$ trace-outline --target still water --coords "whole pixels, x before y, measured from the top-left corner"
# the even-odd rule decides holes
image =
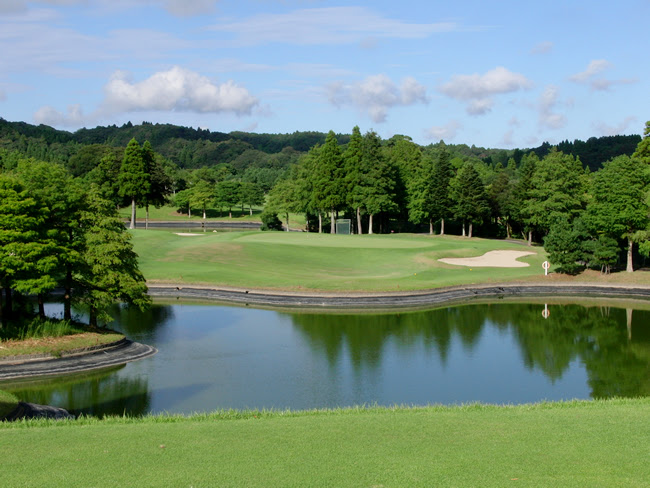
[[[477,304],[421,311],[381,314],[325,314],[286,312],[176,302],[171,304],[158,303],[145,313],[127,308],[116,308],[113,327],[125,333],[130,339],[155,346],[160,351],[153,357],[110,370],[45,380],[0,383],[0,388],[13,392],[23,401],[61,406],[74,413],[139,415],[166,412],[187,414],[225,408],[248,408],[305,409],[370,404],[391,405],[459,404],[468,402],[521,403],[567,399],[650,395],[650,311],[600,306],[548,305],[548,318],[543,318],[544,304],[503,303]]]

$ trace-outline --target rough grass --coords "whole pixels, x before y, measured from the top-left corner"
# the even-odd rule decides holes
[[[178,208],[172,205],[167,205],[159,208],[152,206],[149,209],[149,217],[150,221],[156,220],[163,221],[198,221],[202,220],[202,209],[198,208],[192,208],[192,215],[189,219],[186,212],[177,212]],[[243,221],[251,221],[260,222],[260,215],[263,210],[259,207],[253,207],[253,214],[251,217],[248,206],[245,206],[244,212],[241,211],[241,207],[233,207],[232,220]],[[218,209],[206,209],[206,216],[207,220],[230,221],[228,210],[219,211]],[[136,209],[136,219],[139,221],[145,221],[146,211],[143,206]],[[118,214],[125,219],[130,219],[131,213],[131,207],[120,208]]]
[[[67,352],[78,349],[82,349],[105,344],[109,344],[123,339],[124,335],[111,332],[82,332],[80,333],[58,337],[43,337],[20,340],[8,340],[0,342],[0,359],[15,356],[35,354],[45,354],[57,357]]]
[[[113,486],[237,486],[248,487],[293,486],[381,487],[480,486],[578,487],[589,486],[648,486],[650,465],[647,461],[650,442],[650,399],[626,400],[618,399],[499,407],[480,405],[457,407],[396,408],[369,408],[300,412],[244,412],[230,411],[191,417],[164,417],[92,419],[77,421],[30,421],[13,424],[0,422],[0,456],[3,460],[2,479],[5,486],[46,486],[50,487]],[[29,446],[29,456],[16,456],[16,446]]]
[[[423,289],[465,284],[528,280],[543,275],[542,263],[547,257],[540,247],[529,248],[517,243],[493,240],[406,234],[350,236],[308,233],[254,232],[209,233],[194,237],[183,237],[168,232],[137,230],[133,233],[136,252],[140,255],[140,268],[149,281],[155,283],[179,283],[290,290],[341,291],[397,291]],[[530,250],[536,253],[519,259],[532,266],[523,268],[470,268],[439,263],[439,258],[480,256],[489,250]]]
[[[4,418],[14,410],[18,405],[18,398],[11,394],[7,392],[0,390],[0,421]]]

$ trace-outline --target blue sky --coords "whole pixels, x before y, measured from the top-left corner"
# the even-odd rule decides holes
[[[513,148],[607,135],[641,133],[650,113],[648,48],[650,44],[650,0],[590,1],[414,1],[334,2],[295,0],[0,0],[0,116],[7,120],[42,123],[66,130],[141,121],[177,124],[225,132],[237,130],[276,133],[313,130],[348,133],[358,124],[363,132],[372,129],[384,138],[403,133],[422,145],[439,141],[488,147]]]

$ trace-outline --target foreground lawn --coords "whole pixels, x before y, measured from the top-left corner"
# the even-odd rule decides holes
[[[231,412],[187,418],[108,419],[55,422],[0,423],[0,456],[3,460],[2,481],[4,486],[86,487],[91,486],[191,487],[348,486],[361,487],[506,486],[552,487],[647,486],[650,475],[649,451],[650,441],[650,399],[543,404],[508,407],[489,406],[353,409],[335,411],[287,413]],[[27,447],[29,455],[18,455],[19,446]]]
[[[542,263],[547,256],[541,247],[530,248],[517,243],[484,239],[406,234],[348,236],[310,233],[254,232],[207,233],[195,236],[180,236],[167,231],[135,230],[133,234],[135,249],[139,256],[140,268],[150,282],[198,284],[292,290],[350,291],[393,291],[423,289],[462,284],[526,280],[543,275]],[[479,256],[491,250],[531,251],[537,253],[519,259],[531,266],[522,268],[470,268],[439,263],[439,258]]]

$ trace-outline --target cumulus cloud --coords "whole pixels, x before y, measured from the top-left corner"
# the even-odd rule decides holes
[[[0,3],[0,14],[12,14],[26,12],[31,4],[35,4],[59,6],[69,6],[77,4],[86,3],[88,0],[10,0],[2,0]]]
[[[468,102],[467,111],[470,115],[481,115],[490,111],[494,104],[492,96],[509,93],[530,88],[533,83],[522,74],[512,72],[503,67],[498,67],[481,75],[477,74],[467,75],[455,75],[446,83],[439,87],[439,91],[451,98],[462,101]]]
[[[403,79],[399,87],[390,78],[382,74],[370,76],[360,82],[353,84],[346,84],[339,82],[329,84],[326,88],[329,102],[337,106],[342,106],[350,104],[367,113],[375,123],[380,123],[386,120],[388,110],[393,107],[412,105],[418,103],[428,103],[426,88],[411,77]]]
[[[457,120],[453,120],[443,126],[434,126],[426,130],[424,135],[427,139],[438,140],[453,140],[456,136],[460,128],[462,128],[461,124]]]
[[[456,23],[431,23],[423,24],[409,23],[384,17],[364,7],[351,6],[302,9],[282,14],[260,14],[239,22],[223,23],[213,26],[212,30],[233,33],[240,44],[251,45],[275,42],[304,45],[325,44],[341,44],[375,42],[379,39],[390,38],[413,39],[424,38],[436,33],[454,31],[460,29]]]
[[[592,90],[601,91],[607,91],[615,85],[635,83],[638,80],[632,79],[622,79],[614,80],[608,79],[599,75],[603,72],[612,68],[612,64],[606,60],[601,59],[599,60],[592,60],[584,71],[575,74],[570,76],[569,80],[577,83],[588,84]]]
[[[637,118],[633,116],[628,116],[620,123],[616,125],[611,126],[603,122],[597,122],[593,124],[593,129],[603,136],[611,136],[615,135],[624,134],[629,128],[633,124],[637,124]]]
[[[92,3],[108,6],[111,8],[128,8],[139,5],[146,6],[153,5],[158,5],[166,10],[172,15],[182,17],[194,16],[212,12],[219,0],[96,0]],[[28,11],[30,7],[39,6],[62,6],[85,5],[91,4],[90,0],[0,0],[0,14],[11,14],[20,13]]]
[[[104,88],[105,94],[104,108],[109,111],[171,111],[208,113],[231,112],[241,115],[251,113],[252,108],[258,104],[258,100],[249,93],[247,89],[236,84],[230,80],[224,83],[216,84],[206,77],[192,71],[176,66],[169,70],[156,73],[144,81],[134,83],[126,72],[116,71]]]
[[[538,106],[539,110],[539,122],[541,127],[552,129],[559,129],[565,126],[567,121],[565,115],[559,113],[555,110],[559,104],[559,90],[556,86],[548,85],[540,97]]]
[[[86,118],[80,105],[76,104],[68,107],[68,109],[66,113],[61,112],[50,106],[41,107],[34,115],[34,121],[38,124],[60,127],[62,126],[77,127],[85,125]]]

